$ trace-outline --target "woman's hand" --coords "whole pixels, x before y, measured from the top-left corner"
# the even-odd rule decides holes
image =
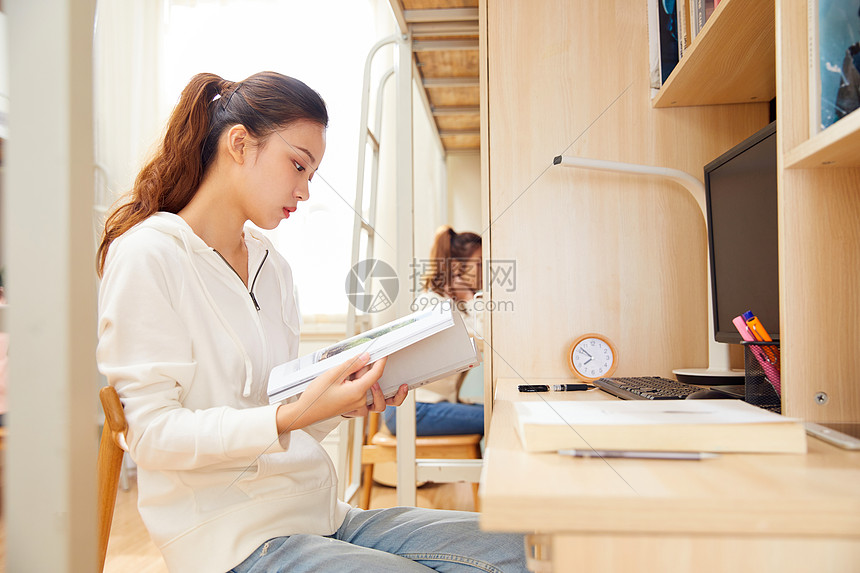
[[[387,358],[383,358],[368,366],[369,354],[363,353],[346,364],[335,366],[313,380],[296,402],[281,405],[277,412],[278,433],[302,428],[322,420],[346,413],[350,415],[362,415],[367,412],[367,393],[369,389],[374,397],[373,406],[378,412],[383,410],[387,402],[382,396],[378,381],[383,372]],[[400,404],[406,396],[404,385],[392,399],[392,403],[399,398]]]
[[[384,398],[382,391],[377,382],[370,387],[373,398],[373,403],[369,405],[365,404],[361,407],[351,411],[342,414],[342,416],[348,418],[365,416],[370,412],[383,412],[388,405],[400,406],[406,398],[408,392],[408,388],[406,384],[402,384],[398,389],[396,394],[388,399]],[[368,367],[366,366],[356,374],[361,375]]]

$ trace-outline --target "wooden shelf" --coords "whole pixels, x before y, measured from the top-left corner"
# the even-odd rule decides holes
[[[736,103],[767,102],[774,98],[776,93],[775,70],[775,13],[774,0],[723,0],[711,16],[652,101],[653,107],[660,108]]]
[[[792,149],[785,155],[785,168],[827,168],[856,167],[860,166],[860,117],[860,112],[856,111]]]

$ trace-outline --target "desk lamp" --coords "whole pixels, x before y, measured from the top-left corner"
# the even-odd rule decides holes
[[[707,265],[708,273],[707,287],[708,292],[708,368],[698,368],[676,369],[672,371],[680,381],[696,384],[711,385],[731,384],[736,381],[742,383],[744,371],[730,369],[729,350],[728,344],[718,343],[712,335],[714,327],[710,262],[708,253]],[[567,167],[663,177],[670,179],[681,185],[691,193],[700,207],[705,223],[706,233],[708,225],[705,198],[705,187],[701,182],[688,173],[677,169],[559,155],[554,158],[553,164]]]

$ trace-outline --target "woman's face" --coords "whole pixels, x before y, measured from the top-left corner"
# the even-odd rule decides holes
[[[270,134],[262,146],[256,146],[249,153],[249,159],[245,165],[245,210],[249,220],[260,228],[273,229],[297,209],[299,202],[308,200],[310,195],[310,183],[322,159],[326,148],[325,129],[321,124],[305,119]]]
[[[476,291],[481,290],[482,286],[482,251],[481,247],[477,247],[468,258],[452,261],[452,276],[451,295],[457,300],[470,300]]]

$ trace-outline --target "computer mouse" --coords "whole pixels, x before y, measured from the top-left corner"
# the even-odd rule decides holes
[[[739,399],[738,397],[714,388],[707,388],[692,393],[687,396],[686,399]]]

